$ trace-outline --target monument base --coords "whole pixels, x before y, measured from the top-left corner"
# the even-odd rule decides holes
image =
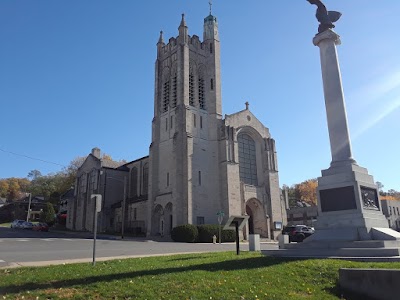
[[[318,212],[319,216],[315,225],[316,232],[307,240],[312,241],[324,240],[359,241],[377,239],[373,234],[373,228],[385,228],[386,235],[380,235],[380,238],[385,237],[387,240],[400,239],[399,233],[390,229],[386,218],[382,213],[378,196],[378,191],[372,176],[368,174],[367,169],[359,166],[352,160],[337,162],[332,163],[330,168],[326,170],[322,170],[322,176],[318,178]]]
[[[269,251],[264,251],[266,255],[291,257],[319,257],[374,258],[392,258],[400,260],[400,233],[389,228],[388,222],[382,212],[378,196],[378,191],[373,179],[368,173],[367,169],[360,167],[352,160],[332,163],[330,168],[322,171],[322,176],[318,178],[318,217],[315,226],[315,233],[300,243],[286,243],[280,246],[281,250]]]

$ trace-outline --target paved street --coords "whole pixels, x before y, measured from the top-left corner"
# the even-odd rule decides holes
[[[0,267],[12,265],[41,265],[53,260],[53,263],[62,263],[70,260],[79,261],[92,261],[93,241],[88,234],[83,234],[56,232],[38,232],[27,230],[19,230],[0,227]],[[116,237],[106,236],[100,235],[96,243],[96,257],[98,261],[108,258],[121,258],[138,256],[161,255],[175,253],[205,252],[224,251],[236,251],[236,247],[234,243],[221,244],[206,244],[178,243],[163,241],[154,241],[143,238],[120,240],[115,240]],[[276,249],[278,245],[267,243],[261,243],[261,249]],[[241,250],[248,250],[248,244],[240,244]]]

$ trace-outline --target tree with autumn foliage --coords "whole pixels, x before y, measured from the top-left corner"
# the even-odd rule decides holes
[[[309,204],[312,205],[317,205],[317,189],[318,183],[317,179],[310,179],[295,185],[295,195],[296,199]]]

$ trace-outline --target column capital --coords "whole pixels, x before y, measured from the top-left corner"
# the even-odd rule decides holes
[[[318,46],[321,41],[326,40],[332,40],[335,44],[336,45],[340,45],[341,43],[340,36],[332,30],[330,29],[329,29],[317,34],[313,39],[313,44],[316,46]]]

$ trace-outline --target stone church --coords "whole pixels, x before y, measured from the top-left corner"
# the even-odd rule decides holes
[[[75,192],[75,201],[69,201],[67,227],[76,230],[90,230],[94,205],[90,198],[91,193],[103,194],[103,208],[99,216],[99,228],[103,231],[119,231],[123,221],[125,231],[134,231],[154,235],[169,235],[173,227],[183,224],[218,224],[217,212],[224,212],[224,222],[232,215],[250,215],[244,234],[257,233],[266,238],[276,238],[281,226],[286,223],[286,207],[280,192],[275,142],[268,129],[250,111],[246,102],[246,109],[233,114],[222,116],[220,57],[220,45],[217,18],[211,14],[204,19],[203,39],[196,35],[189,36],[187,25],[183,14],[178,30],[178,37],[171,37],[166,44],[161,31],[157,47],[155,70],[154,116],[152,122],[152,138],[148,156],[119,166],[112,166],[101,158],[99,149],[95,148],[78,171]]]

